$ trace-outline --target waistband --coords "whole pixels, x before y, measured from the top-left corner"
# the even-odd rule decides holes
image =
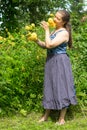
[[[51,51],[46,53],[49,55],[52,54],[56,55],[54,54],[66,54],[65,50],[64,52],[62,51],[54,51],[56,52]]]
[[[62,52],[63,53],[48,53],[47,56],[54,56],[64,54],[68,56],[68,57],[70,56],[66,53]]]

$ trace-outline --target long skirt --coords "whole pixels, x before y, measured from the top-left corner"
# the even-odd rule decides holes
[[[68,58],[67,54],[54,54],[56,55],[51,55],[47,56],[45,67],[44,82],[43,103],[42,101],[43,106],[45,109],[49,109],[60,110],[66,107],[67,107],[72,104],[72,105],[76,105],[77,104],[76,93],[75,94],[74,80],[73,78],[71,65],[69,57]]]

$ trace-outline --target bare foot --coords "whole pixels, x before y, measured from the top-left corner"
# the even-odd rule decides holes
[[[50,111],[50,109],[46,109],[46,111],[44,115],[45,116],[41,116],[43,117],[38,121],[41,122],[47,121]]]
[[[64,125],[65,124],[65,120],[59,120],[59,121],[55,123],[58,125]]]
[[[42,122],[46,121],[48,120],[44,117],[43,117],[38,121],[39,123]]]

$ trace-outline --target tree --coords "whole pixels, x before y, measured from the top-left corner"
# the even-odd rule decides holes
[[[76,1],[70,0],[61,0],[63,1],[55,0],[56,1],[48,0],[3,0],[5,1],[1,0],[0,1],[0,13],[2,17],[1,18],[2,23],[1,25],[1,29],[3,29],[8,28],[10,32],[11,30],[13,33],[13,29],[14,30],[18,27],[20,28],[24,24],[34,22],[32,23],[37,23],[44,19],[46,19],[48,13],[50,12],[54,12],[60,8],[65,9],[66,9],[72,12],[72,11],[76,13],[78,12],[80,13],[81,8],[82,10],[82,5],[80,4],[82,0],[74,0]]]
[[[9,28],[10,31],[15,29],[16,26],[18,26],[18,21],[16,15],[18,15],[18,12],[16,8],[15,9],[16,5],[15,2],[14,4],[12,0],[3,0],[5,1],[1,0],[0,3],[1,3],[0,12],[2,17],[1,18],[1,23],[2,21],[1,27],[2,29]]]

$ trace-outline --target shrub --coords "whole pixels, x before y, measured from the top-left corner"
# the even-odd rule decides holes
[[[0,107],[3,112],[3,110],[7,111],[16,110],[18,111],[23,108],[29,110],[38,108],[40,103],[41,97],[42,88],[43,84],[43,78],[45,55],[45,50],[43,50],[39,47],[32,41],[27,41],[26,38],[26,32],[27,31],[23,30],[22,31],[18,33],[14,33],[13,35],[8,32],[9,34],[9,35],[0,45],[0,63],[1,61],[0,70]],[[37,31],[38,33],[38,30]],[[41,30],[40,31],[41,33]],[[37,103],[39,104],[36,104]]]
[[[87,25],[85,21],[84,23],[80,23],[79,27],[78,27],[76,31],[77,32],[73,31],[73,42],[74,46],[71,52],[70,50],[69,52],[71,56],[72,67],[74,76],[77,95],[79,103],[81,102],[82,104],[87,106],[87,79],[86,81],[87,77],[87,60],[86,62],[87,56],[87,43],[86,45],[87,39],[86,33],[87,31]]]
[[[27,41],[26,36],[27,32],[23,28],[20,32],[11,34],[7,31],[8,38],[1,38],[0,45],[0,95],[0,114],[2,115],[8,112],[13,111],[18,111],[24,115],[28,112],[32,110],[38,111],[42,110],[41,108],[41,104],[43,87],[44,67],[45,60],[46,54],[46,50],[42,49],[32,41]],[[76,89],[78,101],[84,104],[85,105],[87,105],[87,80],[86,82],[87,76],[87,61],[86,63],[87,55],[87,45],[86,43],[87,39],[86,35],[87,29],[87,24],[83,23],[76,31],[77,32],[73,31],[73,41],[74,47],[71,51],[67,51],[67,52],[70,56],[75,82]],[[39,38],[43,40],[44,36],[44,32],[40,27],[36,27],[36,31],[39,37]]]

